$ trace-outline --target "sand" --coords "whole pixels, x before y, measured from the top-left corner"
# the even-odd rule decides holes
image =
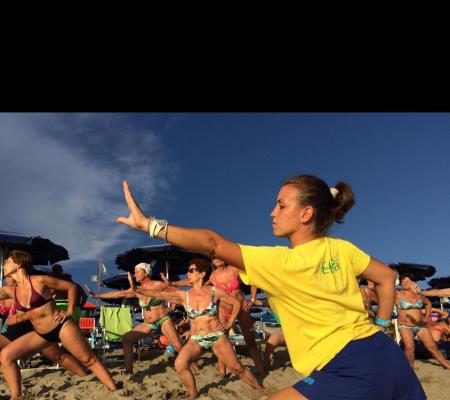
[[[151,354],[144,360],[136,361],[134,366],[135,372],[134,381],[129,380],[120,374],[124,364],[109,361],[107,365],[120,388],[115,392],[109,392],[93,374],[81,378],[63,370],[22,370],[24,394],[26,399],[107,400],[129,399],[171,399],[175,400],[186,398],[187,394],[173,367],[173,358],[164,354],[159,350],[152,350]],[[275,353],[273,368],[263,381],[266,390],[261,393],[249,387],[237,377],[232,375],[224,379],[219,378],[216,374],[216,360],[211,352],[206,353],[199,362],[202,371],[196,378],[201,400],[230,400],[235,399],[250,400],[265,399],[278,390],[290,386],[302,377],[292,367],[286,349],[281,346]],[[450,372],[446,371],[433,360],[416,360],[415,369],[429,400],[444,400],[449,398],[450,382]],[[9,399],[9,393],[5,380],[1,376],[0,381],[0,399]],[[244,365],[251,367],[253,362],[242,352],[240,359]],[[113,354],[121,355],[119,350],[115,350]]]

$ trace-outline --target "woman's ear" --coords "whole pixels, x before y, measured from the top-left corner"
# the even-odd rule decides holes
[[[314,215],[314,209],[313,207],[308,205],[304,207],[301,213],[301,223],[306,224],[312,221],[312,219]]]

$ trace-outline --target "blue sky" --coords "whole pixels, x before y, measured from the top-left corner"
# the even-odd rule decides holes
[[[450,114],[418,113],[70,113],[4,113],[0,115],[1,164],[0,230],[43,236],[67,248],[71,259],[60,264],[80,283],[89,283],[91,275],[96,273],[98,258],[103,257],[110,277],[119,272],[114,263],[115,255],[133,247],[161,243],[115,222],[116,217],[127,213],[122,191],[122,180],[127,179],[145,212],[181,226],[212,228],[238,242],[257,245],[288,244],[285,240],[272,237],[270,214],[281,182],[290,176],[307,173],[319,176],[332,186],[339,180],[346,180],[355,192],[356,204],[349,212],[343,225],[335,226],[330,233],[353,242],[369,254],[387,263],[402,261],[431,264],[438,268],[435,277],[450,275],[450,260],[446,252],[450,245]]]

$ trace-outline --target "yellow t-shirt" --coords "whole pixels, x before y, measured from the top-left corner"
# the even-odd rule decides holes
[[[325,236],[292,248],[279,246],[271,247],[261,247],[240,245],[246,270],[239,275],[246,284],[259,286],[266,294],[271,308],[279,316],[293,367],[305,377],[309,376],[312,371],[321,369],[352,340],[370,336],[380,331],[369,320],[358,285],[356,277],[364,272],[371,258],[348,241]]]

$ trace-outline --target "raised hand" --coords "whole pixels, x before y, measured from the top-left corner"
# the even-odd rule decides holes
[[[164,274],[164,272],[163,274],[161,271],[160,276],[166,286],[169,286],[170,285],[170,281],[168,279]]]
[[[92,298],[95,298],[96,295],[94,293],[87,284],[84,284],[85,287],[89,296]]]
[[[136,287],[133,280],[131,276],[131,274],[132,273],[128,272],[128,280],[130,284],[130,287],[132,291],[136,291]]]
[[[130,214],[128,217],[117,217],[116,221],[124,224],[134,229],[142,231],[147,232],[149,222],[150,218],[145,216],[141,209],[135,200],[132,194],[127,181],[124,181],[123,184],[125,198]]]

